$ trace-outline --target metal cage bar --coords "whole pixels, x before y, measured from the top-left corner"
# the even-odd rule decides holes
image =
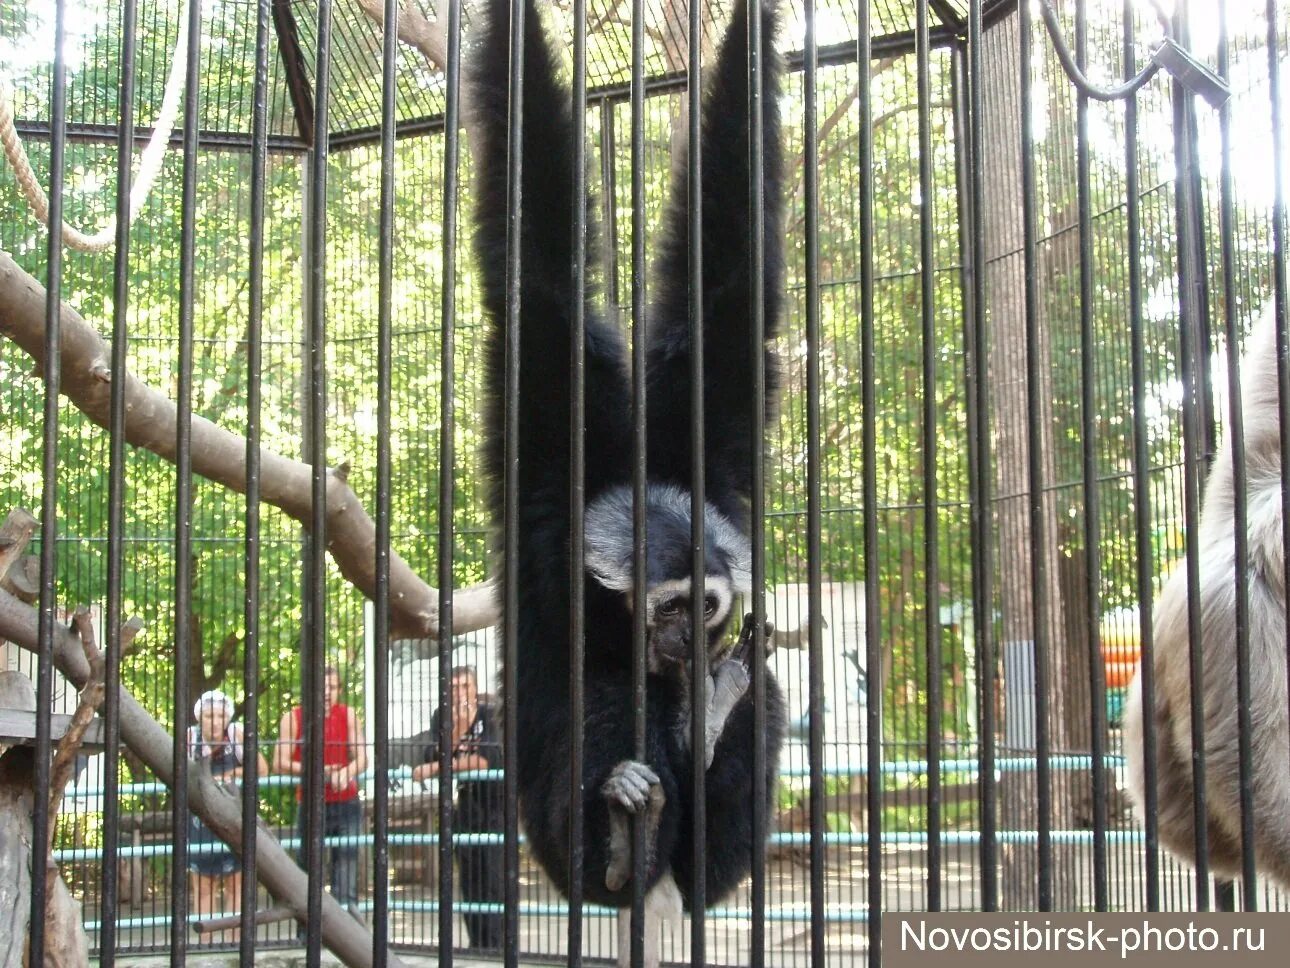
[[[391,548],[392,485],[391,424],[393,316],[392,304],[395,245],[394,199],[396,175],[395,135],[399,8],[395,0],[385,0],[382,52],[381,119],[378,280],[377,469],[374,613],[375,633],[373,646],[375,706],[374,726],[376,742],[374,764],[377,777],[388,775],[389,731],[390,560]],[[389,942],[389,789],[386,783],[377,783],[374,790],[373,899],[373,966],[383,968],[387,961]],[[441,488],[439,520],[439,552],[442,564],[446,544],[451,575],[451,537],[445,542],[444,533],[451,535],[452,486]],[[450,405],[445,409],[441,403],[441,465],[444,453],[451,462],[454,424]],[[451,320],[444,314],[444,345],[451,347]],[[442,379],[449,388],[452,384],[452,363],[449,355]],[[445,244],[455,242],[449,218],[445,217]],[[444,610],[441,603],[440,614],[442,648]],[[445,521],[443,505],[446,494],[449,513]],[[447,276],[444,292],[451,291],[451,276]],[[451,610],[449,606],[447,625],[451,629]],[[452,203],[445,193],[445,209]],[[452,265],[451,255],[445,262],[449,270]]]
[[[1083,537],[1085,553],[1084,592],[1090,691],[1090,746],[1093,763],[1091,781],[1094,831],[1093,850],[1094,910],[1103,911],[1108,907],[1107,809],[1105,757],[1106,701],[1099,633],[1101,610],[1100,519],[1097,474],[1097,425],[1096,421],[1093,280],[1094,257],[1089,136],[1089,99],[1083,91],[1077,93],[1076,153],[1079,261],[1080,343],[1082,395],[1080,420],[1081,442],[1081,468],[1084,506]],[[1075,11],[1076,65],[1082,73],[1087,60],[1087,5],[1085,0],[1078,0]]]
[[[1251,738],[1252,734],[1248,546],[1248,490],[1238,324],[1236,307],[1234,209],[1231,163],[1231,106],[1228,100],[1219,110],[1221,157],[1219,219],[1223,305],[1223,326],[1226,340],[1229,409],[1225,436],[1232,452],[1233,520],[1236,669],[1238,705],[1238,789],[1240,812],[1242,870],[1241,894],[1244,910],[1257,911]],[[1226,78],[1229,72],[1227,0],[1220,0],[1217,66],[1219,76]]]
[[[328,141],[330,97],[317,96],[312,107],[316,139],[308,156],[308,194],[305,214],[307,282],[306,290],[305,347],[307,399],[305,447],[311,470],[311,522],[304,548],[305,631],[303,637],[303,701],[300,721],[304,742],[299,754],[303,771],[303,793],[298,810],[303,815],[302,852],[309,873],[305,932],[307,968],[321,966],[325,819],[325,758],[327,593],[326,588],[327,507],[327,371],[325,353],[327,333],[327,184],[329,145]],[[316,24],[318,40],[315,67],[316,88],[328,92],[331,60],[332,0],[320,0]]]
[[[517,871],[519,864],[516,710],[518,645],[519,497],[519,420],[522,245],[519,235],[522,222],[522,174],[525,8],[524,0],[510,0],[509,112],[508,118],[505,360],[504,390],[505,412],[504,544],[503,635],[503,690],[508,714],[505,718],[504,756],[505,866],[508,871]],[[506,878],[504,928],[504,962],[507,968],[517,968],[519,961],[519,904],[517,879]]]
[[[262,537],[261,514],[261,465],[264,286],[265,226],[268,155],[268,112],[269,40],[271,25],[271,0],[257,0],[256,25],[253,135],[252,139],[247,334],[247,401],[246,504],[244,558],[245,599],[244,604],[245,632],[243,666],[244,694],[244,748],[252,752],[243,762],[241,859],[242,865],[240,964],[244,968],[254,965],[256,955],[257,861],[256,840],[260,739],[258,698],[260,694],[260,594]]]
[[[869,964],[875,968],[881,964],[881,916],[884,909],[882,783],[883,748],[882,688],[866,690],[866,760],[869,778],[866,808],[868,884],[866,911],[868,931]],[[862,178],[859,189],[860,239],[859,244],[862,411],[862,445],[866,454],[876,453],[877,439],[874,288],[875,282],[874,223],[874,194],[870,181]],[[867,670],[881,670],[883,661],[880,620],[878,529],[878,488],[875,462],[867,461],[862,472],[863,529],[865,592],[865,649]],[[872,65],[873,53],[870,4],[860,3],[857,51],[859,113],[859,171],[871,171],[874,161],[873,128],[874,118]]]
[[[111,385],[109,431],[108,562],[105,606],[107,631],[104,665],[104,827],[108,830],[119,830],[121,811],[119,796],[121,659],[124,562],[125,445],[125,380],[114,379]],[[118,133],[116,232],[113,272],[113,313],[111,347],[111,371],[114,376],[126,372],[129,294],[129,196],[133,176],[128,148],[133,143],[135,128],[134,108],[138,10],[136,0],[124,0],[122,11],[122,62],[120,86],[121,115]],[[100,914],[104,927],[100,941],[103,968],[113,968],[116,958],[118,903],[118,840],[114,837],[107,843],[103,861],[103,894]]]
[[[587,0],[574,0],[574,62],[571,112],[573,140],[571,236],[573,240],[572,279],[572,329],[570,343],[570,452],[569,509],[570,513],[569,612],[569,685],[571,730],[569,784],[572,792],[584,789],[585,724],[586,570],[585,562],[586,386],[587,211]],[[567,930],[567,964],[573,968],[582,964],[582,915],[585,824],[582,797],[572,796],[569,824],[569,918]],[[612,162],[606,159],[602,145],[602,164],[612,172]],[[602,109],[611,124],[612,109]]]
[[[174,535],[175,560],[174,681],[174,722],[172,819],[175,848],[172,864],[172,907],[171,964],[178,966],[185,962],[190,904],[187,882],[190,756],[186,731],[177,727],[186,717],[190,697],[188,680],[192,642],[193,565],[192,560],[193,473],[192,468],[192,425],[196,210],[199,105],[201,92],[200,58],[192,56],[187,65],[183,133],[180,262],[179,349],[177,394],[176,471]],[[201,0],[191,0],[187,25],[189,49],[195,52],[201,44]]]
[[[941,909],[942,863],[942,779],[940,767],[943,691],[943,660],[939,618],[940,598],[940,547],[937,424],[937,358],[932,349],[936,342],[933,172],[932,168],[930,22],[927,4],[918,3],[915,35],[919,209],[919,268],[922,345],[922,424],[921,428],[923,513],[925,558],[923,579],[927,696],[926,725],[926,753],[929,764],[927,809],[928,851],[926,877],[927,892],[926,905],[931,912]]]
[[[453,410],[456,386],[455,360],[457,317],[456,289],[457,193],[459,181],[460,143],[461,0],[450,0],[448,8],[446,83],[446,114],[443,185],[443,232],[445,251],[442,279],[441,383],[440,409],[441,417],[439,465],[440,486],[438,520],[439,630],[438,640],[440,729],[438,738],[441,789],[451,789],[453,748],[450,717],[451,681],[444,671],[450,668],[453,644],[454,520],[455,415]],[[445,968],[452,968],[454,937],[452,866],[453,812],[449,796],[439,797],[439,889],[440,903],[438,912],[439,964]]]
[[[691,887],[691,965],[697,968],[706,964],[705,909],[707,905],[706,864],[706,764],[698,752],[704,748],[706,729],[707,638],[702,609],[696,605],[705,600],[706,544],[705,526],[706,444],[704,376],[705,356],[704,323],[703,232],[704,228],[702,135],[703,129],[703,5],[693,2],[689,6],[686,98],[688,131],[686,185],[687,190],[690,400],[691,414],[690,460],[691,570],[691,629],[692,663],[690,672],[691,748],[694,752],[691,777],[693,881]]]
[[[807,0],[804,74],[804,160],[805,298],[807,469],[807,556],[809,641],[808,646],[808,700],[809,720],[808,755],[810,810],[810,962],[813,968],[821,968],[826,962],[825,932],[826,864],[824,844],[825,792],[823,771],[824,703],[822,620],[821,477],[821,363],[820,358],[819,211],[817,113],[817,44],[815,32],[815,3]]]
[[[765,961],[766,943],[765,920],[767,887],[766,852],[769,819],[766,815],[766,665],[765,458],[767,374],[765,370],[765,264],[766,260],[764,94],[764,25],[762,3],[758,0],[747,7],[749,183],[749,223],[752,227],[749,252],[750,320],[750,359],[754,361],[751,386],[754,403],[751,449],[750,543],[752,559],[751,613],[753,618],[752,655],[750,672],[754,707],[753,725],[752,846],[750,897],[752,920],[750,961],[753,968],[761,968]],[[814,0],[807,0],[808,48],[813,45]]]
[[[648,556],[647,501],[647,423],[648,395],[647,360],[648,297],[646,281],[645,166],[646,162],[644,44],[646,27],[644,0],[634,0],[632,5],[631,120],[631,187],[632,207],[631,276],[631,374],[633,539],[634,545],[632,564],[633,583],[632,664],[633,735],[634,755],[641,761],[646,756],[647,728],[647,597],[645,580]],[[623,938],[623,918],[619,919],[618,947],[620,960],[623,946],[628,945],[628,962],[635,968],[645,963],[645,910],[644,893],[646,846],[644,823],[636,821],[632,823],[633,878],[629,937]]]
[[[1038,840],[1037,905],[1040,911],[1052,910],[1053,878],[1052,824],[1051,737],[1049,718],[1050,605],[1048,591],[1047,531],[1045,517],[1045,479],[1042,455],[1044,431],[1040,425],[1040,335],[1036,209],[1037,204],[1035,162],[1029,146],[1035,144],[1032,131],[1033,81],[1033,53],[1031,8],[1027,0],[1018,0],[1020,27],[1020,116],[1021,174],[1026,348],[1025,352],[1028,507],[1032,641],[1035,689],[1034,698]]]
[[[66,104],[66,67],[64,49],[66,34],[66,0],[56,0],[55,16],[49,184],[49,234],[47,253],[43,379],[45,383],[41,454],[42,483],[35,748],[33,786],[37,804],[49,803],[51,776],[51,711],[53,682],[56,561],[59,398],[61,383],[61,301],[63,264],[62,237]],[[45,928],[49,901],[45,878],[32,877],[27,963],[43,965],[46,947]],[[32,850],[35,857],[49,840],[52,821],[47,809],[36,809],[32,818]]]
[[[1207,783],[1203,688],[1205,663],[1201,644],[1203,619],[1199,593],[1200,581],[1198,524],[1201,504],[1202,429],[1198,398],[1204,389],[1198,359],[1203,354],[1199,321],[1206,295],[1202,281],[1204,257],[1198,250],[1197,231],[1199,202],[1193,171],[1195,143],[1186,136],[1192,128],[1192,101],[1180,81],[1172,82],[1175,167],[1175,215],[1179,246],[1179,365],[1183,382],[1184,500],[1186,527],[1185,543],[1188,586],[1188,610],[1192,755],[1194,803],[1194,841],[1196,848],[1195,888],[1198,910],[1210,909],[1209,889]],[[1175,12],[1173,30],[1185,44],[1186,3]]]

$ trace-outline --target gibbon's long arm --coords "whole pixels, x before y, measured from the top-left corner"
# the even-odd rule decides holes
[[[703,112],[701,151],[702,183],[702,274],[704,333],[705,496],[735,522],[747,518],[742,505],[751,490],[752,427],[756,403],[752,389],[754,350],[751,344],[753,227],[750,215],[751,173],[749,146],[748,0],[738,0],[716,64],[709,73]],[[664,229],[661,253],[654,268],[659,295],[650,323],[648,417],[650,475],[690,487],[690,362],[686,169],[683,164],[675,177]],[[757,297],[764,307],[767,401],[774,399],[778,376],[770,346],[777,330],[782,300],[782,164],[778,105],[780,69],[773,42],[777,24],[774,0],[762,0],[764,208],[764,289]]]
[[[533,0],[524,0],[524,17],[520,285],[520,488],[526,508],[542,507],[544,514],[567,514],[570,420],[571,326],[574,314],[573,277],[573,159],[570,91],[557,79],[556,61],[546,41]],[[495,484],[501,480],[503,457],[503,388],[507,300],[506,279],[510,19],[510,0],[488,0],[471,77],[476,123],[475,160],[479,170],[476,244],[485,312],[490,322],[487,365],[486,426],[494,428],[484,450],[487,467]],[[625,353],[621,336],[588,312],[586,370],[588,495],[596,493],[604,483],[597,476],[626,468],[627,396],[623,378]],[[594,264],[594,249],[588,239],[588,264]]]

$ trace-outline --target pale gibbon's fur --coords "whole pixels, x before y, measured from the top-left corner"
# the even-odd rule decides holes
[[[1248,478],[1247,521],[1253,801],[1256,865],[1262,872],[1290,888],[1290,741],[1287,729],[1287,666],[1285,561],[1283,543],[1277,371],[1273,317],[1269,311],[1249,336],[1241,368],[1245,455]],[[1233,457],[1229,440],[1224,440],[1206,486],[1199,530],[1199,566],[1202,633],[1208,860],[1215,875],[1239,877],[1242,857],[1238,761],[1238,716]],[[1174,853],[1195,861],[1189,656],[1188,585],[1185,564],[1177,565],[1154,609],[1155,721],[1159,831],[1162,843]],[[1132,798],[1142,813],[1145,798],[1141,678],[1140,669],[1126,699],[1124,740]]]

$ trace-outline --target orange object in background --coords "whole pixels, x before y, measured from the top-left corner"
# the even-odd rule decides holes
[[[1139,661],[1141,652],[1138,615],[1136,607],[1128,607],[1115,610],[1104,615],[1099,627],[1100,650],[1103,662],[1105,683],[1108,688],[1126,687],[1132,679]]]
[[[1130,662],[1108,661],[1104,663],[1104,673],[1105,685],[1109,688],[1125,687],[1131,682],[1138,664],[1136,660]]]

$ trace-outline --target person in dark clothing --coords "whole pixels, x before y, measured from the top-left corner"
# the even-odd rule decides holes
[[[468,771],[496,770],[502,767],[501,730],[500,715],[492,703],[479,697],[475,668],[463,665],[451,671],[452,771],[454,777]],[[504,899],[504,848],[500,840],[494,844],[454,845],[463,902],[501,904]],[[505,827],[501,781],[482,778],[468,778],[458,781],[453,821],[453,834],[482,833],[500,835]],[[463,912],[470,948],[500,949],[503,939],[502,913]],[[413,769],[413,778],[420,782],[440,774],[439,734],[442,710],[437,710],[432,720],[432,740],[423,753],[423,763]]]

